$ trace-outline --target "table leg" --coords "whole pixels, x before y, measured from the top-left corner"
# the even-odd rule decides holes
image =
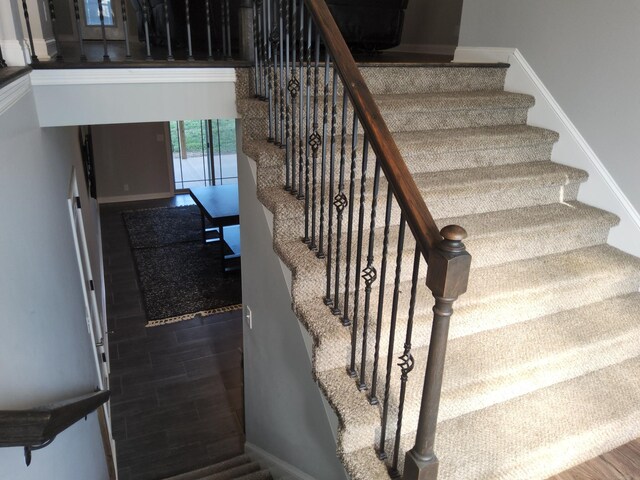
[[[200,213],[201,217],[202,235],[203,244],[207,245],[206,244],[206,227],[204,214],[201,209]]]

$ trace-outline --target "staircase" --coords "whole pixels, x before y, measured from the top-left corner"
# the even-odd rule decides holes
[[[616,216],[577,201],[578,188],[588,179],[585,171],[551,162],[551,151],[559,136],[554,132],[526,125],[528,111],[534,104],[533,97],[503,91],[507,65],[422,64],[386,65],[359,68],[438,226],[462,225],[470,234],[465,244],[473,259],[468,291],[457,300],[451,323],[435,449],[440,462],[439,479],[544,479],[640,436],[640,423],[640,260],[606,244],[608,231],[619,222]],[[284,149],[267,142],[267,102],[254,98],[252,70],[238,70],[237,97],[243,132],[243,152],[257,163],[257,198],[274,216],[273,249],[292,272],[292,308],[313,338],[313,374],[340,421],[337,450],[351,479],[389,479],[388,466],[375,454],[380,442],[385,371],[380,367],[377,376],[379,405],[370,405],[366,391],[360,391],[345,370],[349,363],[351,334],[324,303],[326,265],[301,240],[304,202],[285,190]],[[424,262],[417,288],[412,344],[415,369],[408,375],[398,469],[415,440],[432,319],[433,296],[426,287]],[[410,240],[402,252],[399,302],[404,310],[397,318],[394,357],[402,356],[415,246]],[[394,278],[387,274],[381,330],[372,322],[366,343],[368,352],[374,352],[376,332],[380,334],[380,365],[386,365]],[[393,451],[400,381],[400,368],[391,375],[385,452]],[[396,208],[391,211],[389,250],[395,252],[400,212]],[[377,205],[385,205],[386,182],[382,179]],[[371,311],[377,310],[379,284],[371,295]],[[368,236],[370,205],[366,205],[364,239]],[[383,243],[377,240],[372,252],[380,259]],[[373,190],[369,181],[364,191],[369,204]],[[367,364],[367,383],[371,385],[373,365]],[[375,227],[375,239],[383,239],[383,227]],[[361,282],[360,311],[364,311],[364,286]],[[344,236],[340,256],[346,261]],[[359,182],[360,166],[354,173]]]
[[[272,478],[268,470],[262,469],[258,463],[254,462],[246,455],[240,455],[204,468],[165,479],[166,480],[271,480]]]

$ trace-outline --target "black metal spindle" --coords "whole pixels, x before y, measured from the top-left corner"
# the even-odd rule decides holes
[[[380,443],[378,449],[378,457],[382,460],[387,459],[385,448],[389,406],[390,402],[390,385],[394,359],[394,346],[398,307],[400,290],[402,258],[406,223],[403,215],[401,213],[398,235],[398,241],[396,255],[396,266],[393,297],[389,333],[389,341],[388,348],[384,394],[383,411],[381,425]]]
[[[318,128],[318,105],[319,83],[320,42],[320,35],[317,31],[315,40],[314,63],[314,83],[313,112],[313,119],[312,132],[309,140],[312,151],[312,168],[311,221],[311,235],[309,247],[312,250],[317,250],[316,236],[317,224],[317,169],[318,151],[322,141]]]
[[[343,213],[345,208],[348,204],[348,200],[344,192],[344,172],[346,160],[346,143],[348,104],[348,96],[345,88],[343,92],[342,117],[340,162],[338,192],[334,200],[334,205],[337,211],[337,220],[336,218],[337,227],[334,290],[334,297],[332,313],[339,316],[341,312],[339,305],[340,281],[340,271]]]
[[[260,79],[260,88],[258,94],[259,98],[266,99],[266,77],[265,62],[264,33],[264,0],[256,0],[257,9],[258,35],[257,41],[258,43]]]
[[[297,0],[293,0],[292,5],[292,47],[291,51],[292,55],[291,73],[291,77],[288,88],[291,95],[291,115],[292,119],[291,126],[291,150],[290,161],[291,169],[290,194],[297,194],[296,182],[297,178],[296,172],[297,160],[297,146],[298,142],[297,137],[297,120],[296,116],[297,112],[297,97],[300,90],[300,85],[296,63],[297,59],[297,45],[298,41],[297,20]]]
[[[375,405],[379,403],[377,396],[377,380],[379,364],[379,355],[382,326],[385,290],[386,270],[387,266],[388,244],[390,230],[391,214],[393,196],[390,184],[387,189],[387,196],[385,216],[385,223],[383,237],[383,246],[380,273],[376,327],[376,334],[374,352],[374,361],[372,375],[372,383],[370,391],[369,400],[370,404]]]
[[[80,61],[83,62],[87,60],[86,55],[84,49],[84,41],[83,36],[82,23],[80,17],[79,0],[73,0],[74,13],[77,31],[78,33],[78,38],[80,57]]]
[[[303,75],[304,61],[304,33],[305,23],[304,0],[300,0],[299,7],[298,43],[299,63],[299,78],[300,84],[299,107],[299,113],[298,152],[298,191],[296,197],[298,199],[303,199],[305,194],[303,186],[304,162],[304,157],[303,155],[305,142],[304,137],[304,129],[303,125],[304,117],[304,94],[305,90],[303,85],[304,79]]]
[[[349,374],[354,378],[357,376],[356,367],[356,355],[360,292],[360,273],[362,265],[363,236],[364,222],[364,207],[366,198],[366,178],[368,158],[369,142],[365,132],[363,143],[363,149],[360,196],[360,202],[358,220],[355,275],[354,301],[354,311],[352,319],[351,346],[351,351],[350,362],[348,370]],[[366,390],[366,384],[361,381],[358,385],[359,390]],[[349,262],[350,256],[348,253],[347,258],[347,262]],[[347,248],[351,245],[350,239]]]
[[[307,244],[311,244],[310,233],[310,146],[308,140],[311,134],[311,84],[312,80],[311,69],[312,29],[312,19],[309,13],[307,23],[307,35],[306,56],[305,65],[307,78],[306,83],[306,96],[305,133],[305,160],[305,189],[304,193],[305,203],[305,230],[303,242]]]
[[[271,31],[271,0],[264,0],[264,16],[263,20],[265,33],[264,34],[264,47],[266,67],[266,96],[268,103],[268,131],[267,142],[273,142],[273,118],[272,120],[273,106],[272,73],[273,75],[272,64]]]
[[[149,32],[149,12],[148,7],[147,0],[142,0],[143,17],[145,38],[146,50],[146,60],[153,60],[151,53],[150,39]]]
[[[222,46],[222,57],[227,60],[227,47],[226,24],[226,19],[225,4],[224,0],[220,0],[220,27]],[[268,2],[270,0],[264,0],[264,3]]]
[[[207,45],[208,53],[207,60],[209,61],[213,60],[212,36],[211,31],[211,27],[212,21],[211,16],[212,13],[210,4],[210,0],[205,0],[205,13],[206,19],[207,41]],[[253,9],[254,27],[253,31],[254,39],[254,45],[257,32],[255,24],[256,13],[255,2],[253,4]],[[257,53],[254,47],[254,59],[257,63]],[[256,92],[257,90],[257,68],[255,69],[256,81]]]
[[[224,0],[225,10],[225,20],[226,42],[226,52],[225,59],[232,59],[231,36],[231,20],[230,7],[229,0]]]
[[[284,65],[284,44],[285,40],[284,35],[284,10],[283,3],[288,0],[277,0],[278,8],[279,50],[279,102],[280,110],[279,115],[280,121],[279,126],[280,136],[278,140],[278,143],[281,148],[285,148],[286,141],[287,141],[284,133],[285,123],[284,117],[285,115],[285,100],[286,94],[284,86],[286,85],[285,76],[287,69]]]
[[[332,107],[330,159],[328,210],[327,256],[326,267],[326,289],[324,301],[325,305],[330,306],[334,303],[331,296],[332,272],[332,254],[333,232],[333,218],[334,196],[335,174],[336,138],[337,110],[337,104],[336,100],[337,94],[337,85],[338,77],[336,69],[333,70]]]
[[[349,193],[349,205],[347,235],[346,258],[344,303],[342,321],[343,325],[347,326],[351,324],[349,317],[349,302],[352,247],[354,206],[355,200],[355,183],[356,171],[358,122],[356,113],[354,108],[352,126],[351,156],[350,182]]]
[[[57,23],[54,3],[53,0],[49,0],[48,3],[49,10],[51,21],[52,32],[54,39],[54,43],[56,50],[56,61],[63,62],[63,57],[57,31]]]
[[[166,34],[167,46],[168,50],[167,61],[174,61],[172,50],[171,37],[171,29],[169,11],[169,7],[168,0],[164,0],[164,12],[165,22]]]
[[[317,258],[325,258],[324,247],[325,202],[326,200],[326,172],[327,142],[328,112],[330,62],[330,58],[328,50],[325,53],[324,71],[323,112],[322,143],[321,162],[321,178],[320,182],[321,188],[320,195],[320,199],[319,240]]]
[[[126,0],[121,0],[121,11],[123,20],[123,24],[125,40],[125,57],[128,61],[131,59],[130,44],[128,28],[128,15],[126,5]]]
[[[30,57],[32,63],[38,63],[39,60],[36,54],[35,49],[32,32],[30,21],[27,4],[26,0],[22,0],[23,12],[26,24],[29,42],[31,53]]]
[[[284,5],[285,31],[285,47],[286,63],[284,71],[286,88],[284,89],[285,101],[285,135],[284,139],[285,145],[285,190],[291,190],[291,181],[290,177],[291,165],[291,150],[292,142],[290,138],[291,120],[291,115],[292,99],[290,86],[292,78],[290,74],[291,65],[290,38],[290,4],[289,0],[280,0]]]
[[[104,15],[103,9],[102,0],[96,0],[98,5],[100,23],[101,27],[101,33],[103,44],[103,62],[110,62],[110,57],[108,53],[108,48],[106,35],[106,31]]]
[[[188,56],[187,61],[194,61],[192,43],[191,26],[190,15],[190,11],[189,0],[185,0],[185,14],[187,33],[187,38]]]
[[[278,103],[280,99],[278,90],[279,86],[278,79],[276,78],[279,71],[278,59],[279,45],[279,35],[278,24],[276,16],[275,0],[272,6],[270,0],[269,14],[270,26],[271,30],[270,35],[270,60],[271,73],[270,77],[271,83],[272,100],[271,105],[272,105],[271,120],[273,127],[273,135],[272,140],[275,145],[279,145],[279,123],[277,119],[278,113]],[[271,9],[273,6],[273,11],[271,14]]]

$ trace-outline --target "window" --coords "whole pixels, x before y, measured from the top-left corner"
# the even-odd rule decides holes
[[[85,18],[87,26],[101,26],[98,2],[102,5],[102,8],[105,26],[114,26],[114,20],[113,9],[111,0],[84,0]]]

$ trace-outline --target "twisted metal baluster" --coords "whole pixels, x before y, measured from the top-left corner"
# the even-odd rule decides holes
[[[280,109],[280,137],[278,141],[280,148],[285,148],[286,146],[287,139],[284,132],[285,124],[285,98],[286,96],[285,87],[286,82],[285,77],[288,67],[284,66],[284,27],[283,23],[284,21],[283,15],[284,15],[283,3],[289,0],[278,0],[279,10],[279,45],[280,49],[279,54],[280,61],[279,66],[279,93],[280,97],[279,101]]]
[[[298,41],[299,55],[299,78],[301,86],[300,90],[299,113],[299,123],[300,121],[298,140],[298,192],[296,198],[300,200],[304,198],[303,180],[304,168],[304,159],[303,155],[304,149],[304,132],[302,122],[303,124],[304,112],[304,92],[303,83],[304,45],[304,21],[305,17],[304,10],[304,0],[300,0],[299,9]]]
[[[101,0],[97,0],[98,5],[100,22],[101,26],[101,32],[103,43],[103,51],[104,49],[103,58],[103,62],[109,62],[110,58],[108,52],[108,48],[107,44],[105,24],[103,8]]]
[[[311,100],[311,94],[310,90],[312,81],[311,70],[312,26],[312,19],[310,13],[308,16],[307,36],[306,59],[305,61],[307,74],[306,89],[306,104],[305,127],[305,139],[309,139],[311,134],[310,132],[311,126],[310,120]],[[310,226],[310,150],[309,142],[305,142],[305,189],[304,193],[305,201],[305,232],[303,242],[307,244],[311,243],[309,232]]]
[[[79,48],[80,54],[80,61],[84,62],[87,60],[84,48],[82,24],[80,20],[80,15],[79,4],[78,0],[73,0],[74,13],[78,35]]]
[[[271,14],[271,0],[266,0],[266,32],[267,36],[266,40],[267,64],[267,83],[268,115],[268,136],[267,141],[273,143],[274,139],[273,132],[273,102],[274,98],[273,91],[273,77],[274,69],[272,53],[272,38],[271,25],[272,21]]]
[[[165,24],[166,30],[167,44],[168,52],[167,61],[174,61],[174,58],[172,52],[171,37],[170,28],[169,11],[168,0],[164,0],[164,4]]]
[[[123,20],[123,24],[125,39],[125,58],[130,61],[131,58],[130,45],[128,27],[128,17],[126,5],[126,0],[121,0],[121,12]]]
[[[390,229],[391,213],[393,196],[390,184],[387,189],[387,196],[383,242],[382,260],[380,274],[377,317],[376,324],[376,333],[374,357],[374,362],[372,374],[372,384],[369,397],[369,401],[371,405],[376,405],[380,402],[377,397],[377,380],[379,364],[379,355],[382,324],[384,300],[385,296],[385,284],[387,263],[388,245],[389,235]],[[374,199],[378,196],[375,194]]]
[[[279,103],[281,100],[279,89],[280,87],[278,79],[276,79],[277,74],[280,70],[280,66],[278,56],[280,40],[278,25],[276,25],[276,10],[274,4],[274,10],[273,15],[274,19],[273,23],[274,25],[270,35],[272,62],[272,81],[273,103],[273,120],[274,132],[273,143],[276,145],[280,145],[279,123],[278,118]]]
[[[324,301],[325,305],[329,306],[334,303],[331,297],[332,263],[333,218],[333,207],[335,176],[336,135],[337,109],[336,99],[337,95],[337,85],[338,77],[337,72],[334,68],[333,73],[332,104],[331,137],[330,161],[328,215],[329,221],[327,238],[328,240],[327,248],[328,256],[326,264],[326,289]],[[335,302],[339,301],[336,296]]]
[[[338,193],[333,201],[337,211],[337,227],[336,250],[336,262],[334,286],[334,299],[332,313],[340,316],[341,310],[339,306],[340,273],[341,241],[343,213],[344,209],[348,204],[348,200],[344,193],[344,171],[346,159],[346,139],[347,125],[348,97],[345,89],[343,92],[341,143],[341,148]]]
[[[261,44],[262,54],[262,63],[263,87],[263,98],[266,100],[270,95],[268,83],[268,72],[267,49],[267,45],[268,41],[267,38],[268,34],[267,27],[266,4],[268,0],[260,0],[261,6],[261,26],[262,40]]]
[[[329,86],[329,79],[330,59],[329,52],[325,51],[324,74],[324,90],[323,94],[324,98],[323,111],[322,142],[321,177],[320,206],[319,243],[317,255],[318,258],[325,258],[324,247],[325,202],[326,198],[326,160],[327,154],[326,150],[327,144],[328,112]]]
[[[357,247],[356,252],[355,284],[354,295],[354,309],[352,325],[350,364],[348,370],[351,377],[355,378],[357,374],[355,366],[356,360],[357,337],[359,309],[360,283],[360,272],[362,265],[362,249],[364,221],[364,208],[366,192],[366,176],[368,159],[369,141],[365,131],[363,145],[363,153],[361,179],[360,204],[358,219]],[[367,385],[360,383],[358,385],[359,390],[365,390]]]
[[[284,2],[285,34],[285,46],[286,64],[284,70],[285,86],[284,90],[285,100],[285,135],[284,139],[285,153],[285,190],[289,191],[291,188],[290,178],[291,146],[290,134],[291,104],[292,106],[289,85],[291,80],[290,73],[291,64],[290,63],[290,35],[289,31],[290,25],[290,19],[289,0],[281,0],[281,6]]]
[[[348,226],[347,235],[347,246],[346,257],[345,280],[344,307],[342,319],[342,323],[345,327],[351,324],[349,317],[349,293],[350,289],[351,261],[353,229],[353,223],[355,196],[355,176],[357,152],[358,134],[358,121],[356,113],[354,108],[352,126],[352,140],[351,163],[350,177],[349,200]]]
[[[406,223],[403,214],[401,213],[398,237],[396,268],[392,306],[388,351],[386,369],[386,374],[384,394],[383,411],[381,425],[380,441],[378,451],[378,457],[382,460],[387,458],[385,447],[390,397],[390,383],[394,357],[394,344],[400,288],[401,276],[401,270],[405,231]]]
[[[185,12],[187,31],[188,58],[186,59],[189,61],[194,61],[192,45],[191,27],[190,22],[190,15],[189,0],[185,0]]]
[[[291,51],[292,55],[291,73],[291,77],[288,88],[291,95],[291,115],[292,119],[291,126],[291,140],[290,171],[291,169],[290,194],[297,194],[296,181],[297,177],[296,173],[297,155],[296,146],[297,148],[297,121],[296,117],[297,107],[297,95],[300,90],[300,84],[297,75],[296,60],[297,62],[297,42],[298,38],[297,25],[297,0],[293,0],[292,5],[292,47]]]
[[[318,109],[319,77],[320,45],[320,35],[318,31],[316,34],[315,46],[314,69],[314,90],[313,113],[313,131],[309,138],[309,142],[312,149],[312,199],[311,222],[311,238],[309,246],[310,250],[317,250],[316,236],[317,224],[317,170],[318,150],[322,142],[322,138],[319,133],[318,128]]]
[[[48,4],[50,15],[51,20],[52,32],[54,38],[54,42],[56,50],[56,61],[60,62],[63,61],[63,57],[58,37],[57,28],[57,23],[54,4],[53,0],[49,0]]]
[[[145,34],[146,52],[146,60],[153,60],[151,53],[150,41],[149,30],[149,14],[148,9],[147,0],[142,0],[143,13],[144,29]]]
[[[212,37],[211,30],[212,18],[212,13],[210,4],[210,0],[205,0],[206,27],[207,33],[207,44],[208,52],[207,61],[213,61]],[[258,79],[257,66],[257,47],[256,40],[257,36],[256,15],[256,9],[255,2],[253,2],[253,13],[254,27],[253,31],[254,45],[254,57],[255,67],[254,71],[255,75],[255,90],[257,93],[257,83]]]
[[[38,63],[39,59],[36,54],[35,49],[32,32],[29,15],[26,0],[22,0],[23,13],[25,20],[28,34],[29,44],[31,51],[31,55],[30,55],[32,63]]]
[[[371,214],[369,233],[367,260],[367,265],[363,272],[363,278],[365,281],[365,295],[364,316],[362,324],[362,340],[361,361],[359,389],[363,390],[367,389],[365,380],[366,372],[367,348],[369,320],[369,315],[372,286],[377,277],[377,271],[373,265],[374,259],[374,249],[376,220],[377,200],[379,190],[380,176],[380,165],[379,160],[376,160],[373,188]]]

